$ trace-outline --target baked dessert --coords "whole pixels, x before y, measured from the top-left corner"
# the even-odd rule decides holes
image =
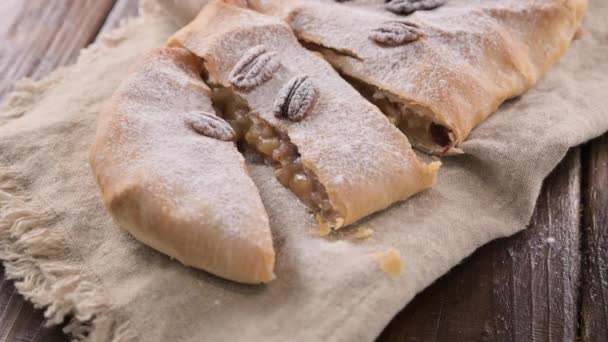
[[[201,79],[202,66],[199,58],[182,48],[162,48],[149,53],[138,63],[116,91],[99,117],[97,135],[90,153],[90,162],[105,203],[118,225],[128,231],[138,240],[190,266],[202,269],[224,278],[245,283],[262,283],[272,281],[275,257],[268,218],[255,185],[248,175],[244,159],[234,143],[235,132],[224,120],[215,115],[210,98],[210,90]]]
[[[256,10],[281,17],[289,24],[304,45],[317,51],[363,94],[380,108],[408,137],[414,146],[435,154],[460,153],[459,146],[467,137],[471,131],[492,113],[507,99],[520,95],[537,82],[567,49],[581,23],[586,7],[586,0],[489,0],[485,1],[451,0],[441,6],[446,1],[426,0],[354,0],[350,1],[316,0],[248,0],[249,6]]]
[[[268,219],[256,186],[249,177],[243,156],[237,147],[253,150],[274,166],[276,178],[316,213],[322,233],[343,227],[434,185],[440,162],[425,163],[418,159],[407,138],[422,150],[441,155],[461,152],[459,146],[469,133],[505,100],[520,94],[532,86],[561,55],[576,34],[586,7],[586,0],[491,0],[474,2],[463,0],[299,0],[189,0],[190,9],[204,6],[198,17],[168,40],[167,47],[151,52],[132,69],[100,115],[97,134],[89,159],[105,203],[118,225],[146,244],[188,265],[243,283],[262,283],[272,281],[275,256]],[[400,260],[388,251],[377,259],[383,270],[399,272]],[[356,238],[371,236],[369,229]],[[183,11],[182,20],[191,14]]]
[[[262,155],[274,167],[277,178],[315,212],[323,234],[342,227],[409,197],[433,185],[440,162],[426,164],[418,160],[407,139],[378,109],[367,101],[335,72],[329,64],[300,45],[289,27],[279,18],[265,15],[221,1],[213,1],[206,5],[194,21],[176,33],[169,41],[168,45],[184,47],[203,59],[206,81],[213,89],[215,109],[233,126],[239,140]]]

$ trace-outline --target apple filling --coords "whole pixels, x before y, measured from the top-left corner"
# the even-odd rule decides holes
[[[340,228],[341,216],[333,209],[325,188],[318,180],[315,174],[304,166],[297,148],[285,133],[277,130],[250,110],[246,102],[225,89],[214,89],[213,100],[216,111],[229,123],[236,133],[238,143],[245,145],[259,154],[273,166],[275,175],[279,182],[290,189],[296,196],[316,213],[318,218],[322,223],[326,223],[335,228]]]
[[[451,130],[447,127],[431,120],[427,117],[421,114],[406,104],[400,102],[392,95],[375,89],[368,98],[386,115],[388,119],[406,135],[413,145],[428,151],[429,152],[435,152],[446,153],[454,144],[454,136]]]
[[[440,123],[434,122],[430,116],[424,114],[425,108],[416,108],[415,105],[407,104],[396,96],[375,87],[349,75],[336,68],[340,75],[354,87],[363,96],[378,107],[388,118],[397,127],[407,136],[412,145],[426,152],[433,153],[446,154],[455,144],[455,137],[451,129]],[[337,58],[346,57],[356,58],[348,54],[346,54],[342,51],[325,47],[313,42],[301,40],[304,46],[310,50],[320,52],[330,64]]]

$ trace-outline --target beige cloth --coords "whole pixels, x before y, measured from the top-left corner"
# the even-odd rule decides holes
[[[413,296],[487,241],[522,230],[529,221],[543,179],[570,148],[608,130],[608,24],[608,3],[604,0],[592,0],[585,25],[587,32],[537,86],[520,98],[508,103],[474,131],[463,147],[467,155],[446,158],[435,188],[369,218],[363,224],[376,232],[369,240],[353,239],[356,226],[331,239],[320,238],[311,233],[316,223],[290,192],[278,184],[267,165],[251,164],[251,170],[270,215],[277,254],[276,281],[264,286],[248,286],[225,281],[198,270],[187,268],[134,240],[130,235],[117,229],[104,209],[87,161],[87,150],[93,138],[97,113],[118,84],[130,64],[143,52],[161,44],[177,28],[151,0],[145,1],[145,17],[133,21],[104,40],[103,44],[85,50],[76,65],[59,70],[41,82],[22,81],[0,115],[0,251],[8,275],[16,279],[19,291],[37,305],[48,306],[47,317],[57,324],[69,312],[75,316],[67,331],[97,341],[138,339],[142,341],[227,341],[244,340],[277,341],[370,341],[376,337],[387,323]],[[369,254],[395,247],[404,259],[405,267],[399,278],[393,279],[381,272]]]

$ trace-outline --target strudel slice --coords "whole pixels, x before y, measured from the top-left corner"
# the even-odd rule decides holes
[[[414,146],[436,154],[458,153],[460,144],[465,140],[473,128],[480,124],[506,100],[518,96],[534,85],[567,49],[580,24],[586,9],[586,0],[491,0],[481,1],[459,0],[444,1],[426,0],[355,0],[351,1],[289,0],[248,0],[249,6],[259,11],[281,17],[290,25],[300,40],[310,48],[319,51],[336,69],[384,112],[408,137]]]
[[[214,90],[214,104],[223,117],[232,125],[239,139],[265,157],[275,169],[276,177],[316,213],[322,233],[347,225],[432,186],[440,163],[426,164],[417,159],[406,137],[397,130],[378,109],[367,101],[335,72],[322,58],[308,51],[300,45],[291,30],[282,20],[220,1],[213,1],[204,7],[196,19],[177,33],[170,40],[169,45],[187,48],[203,59],[207,82]]]
[[[235,132],[226,122],[215,114],[210,99],[210,90],[201,79],[202,66],[198,57],[181,48],[162,48],[147,54],[121,84],[99,117],[97,136],[90,153],[90,162],[107,207],[118,225],[129,232],[138,240],[190,266],[202,269],[224,278],[245,283],[262,283],[272,281],[275,255],[267,215],[255,185],[249,176],[244,159],[234,144]]]

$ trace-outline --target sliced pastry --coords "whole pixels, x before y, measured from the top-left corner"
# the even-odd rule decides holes
[[[276,177],[315,212],[323,233],[347,225],[432,186],[440,163],[426,164],[417,159],[406,137],[388,121],[386,117],[347,83],[320,57],[302,47],[287,24],[278,18],[265,15],[221,1],[213,1],[204,7],[196,19],[177,33],[169,40],[169,45],[185,47],[203,59],[207,82],[214,90],[214,104],[218,111],[232,126],[239,140],[262,155],[275,169]]]
[[[275,257],[268,218],[255,185],[249,176],[244,159],[234,144],[235,132],[226,122],[215,114],[210,98],[210,90],[201,79],[202,66],[199,58],[183,48],[162,48],[147,54],[120,85],[99,117],[96,139],[90,153],[90,163],[106,204],[117,224],[142,242],[178,260],[186,265],[202,269],[224,278],[245,283],[262,283],[272,281]]]
[[[413,145],[430,152],[440,154],[460,152],[459,146],[471,131],[499,107],[505,100],[520,95],[537,82],[567,49],[576,33],[586,9],[586,0],[493,0],[481,1],[459,0],[442,1],[432,0],[355,0],[351,1],[309,0],[248,0],[249,6],[259,11],[281,17],[290,25],[299,39],[308,47],[318,51],[346,78],[382,110],[408,137]]]

